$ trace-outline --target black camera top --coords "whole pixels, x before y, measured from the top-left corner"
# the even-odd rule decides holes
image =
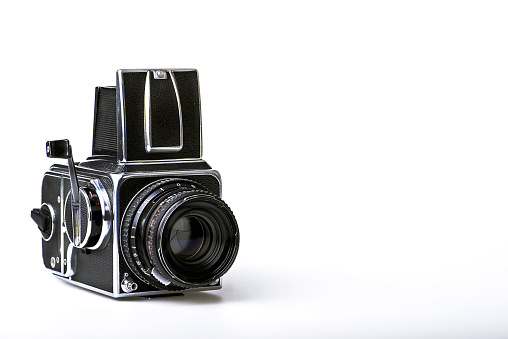
[[[202,155],[200,100],[198,78],[198,72],[194,69],[144,69],[140,70],[117,70],[116,87],[96,87],[93,145],[92,157],[111,159],[120,162],[169,160],[178,159],[200,159]]]

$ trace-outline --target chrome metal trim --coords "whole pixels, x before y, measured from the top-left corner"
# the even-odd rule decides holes
[[[111,207],[107,193],[105,189],[100,180],[96,179],[90,180],[90,184],[94,187],[100,202],[102,214],[102,228],[100,237],[96,245],[87,249],[94,250],[104,248],[107,243],[109,239],[110,235],[111,225],[113,218],[111,211]]]
[[[145,68],[141,69],[121,69],[116,72],[129,73],[137,72],[135,73],[142,72],[146,72],[156,70],[158,71],[161,70],[168,72],[181,71],[198,71],[194,68],[154,68],[146,69],[148,68]]]
[[[124,108],[125,108],[123,88],[124,88],[123,76],[121,75],[126,71],[122,70],[118,70],[117,73],[116,96],[116,100],[117,118],[120,120],[121,126],[117,127],[117,149],[118,147],[118,141],[121,141],[121,157],[122,161],[126,161],[126,125]]]
[[[63,224],[66,229],[67,236],[69,240],[75,247],[80,248],[85,248],[86,243],[88,242],[91,234],[92,224],[92,216],[90,200],[88,198],[84,189],[80,187],[79,190],[81,197],[84,197],[87,207],[88,217],[86,230],[86,234],[79,244],[75,244],[73,239],[71,239],[68,230],[68,226],[66,222],[65,207],[67,204],[70,197],[72,200],[72,190],[67,195],[64,204]],[[71,220],[73,220],[72,217],[71,215]]]
[[[64,226],[64,220],[65,200],[63,199],[64,195],[64,175],[60,173],[60,195],[61,199],[60,208],[60,240],[59,244],[60,256],[60,274],[63,275],[65,274],[65,269],[64,265],[65,255],[64,248],[66,228]]]
[[[164,290],[145,292],[122,293],[118,296],[119,298],[132,297],[143,296],[147,297],[153,295],[161,295],[182,294],[190,292],[206,291],[211,290],[217,290],[222,288],[222,287],[220,283],[218,285],[208,286],[197,288],[191,288],[183,290],[173,291]]]
[[[113,216],[117,216],[113,221],[113,228],[112,233],[113,239],[112,243],[113,247],[113,251],[112,255],[113,259],[113,297],[118,297],[121,289],[119,261],[119,239],[118,234],[121,220],[118,216],[118,201],[117,197],[118,193],[118,186],[120,181],[124,176],[123,172],[122,174],[111,173],[109,176],[112,182],[113,186],[113,195],[112,193],[113,201]]]
[[[161,273],[154,268],[152,268],[151,272],[150,272],[154,278],[155,278],[162,284],[166,286],[170,285],[171,284],[170,280],[167,279],[161,275]]]
[[[69,243],[66,253],[67,253],[67,258],[64,258],[61,262],[61,272],[56,272],[52,270],[50,270],[53,274],[59,277],[63,277],[68,278],[72,276],[76,273],[76,265],[77,261],[76,252],[75,248],[72,243]]]
[[[167,72],[164,70],[154,70],[154,79],[167,79]]]
[[[183,158],[181,159],[169,159],[149,160],[135,160],[123,161],[119,161],[118,164],[124,165],[124,164],[128,165],[129,164],[138,164],[142,163],[143,164],[157,164],[170,163],[191,162],[207,162],[200,158]]]
[[[199,76],[199,72],[196,70],[195,69],[196,73],[197,84],[199,103],[199,123],[200,143],[200,158],[202,158],[203,152],[203,145],[202,126],[202,119],[201,102],[200,85]]]
[[[145,145],[145,149],[148,153],[167,152],[180,152],[183,148],[183,134],[182,113],[180,100],[178,91],[175,79],[173,73],[170,71],[168,71],[174,88],[178,106],[179,120],[180,142],[179,146],[157,147],[152,147],[152,137],[151,116],[152,112],[151,107],[151,94],[150,83],[151,79],[150,74],[153,72],[155,78],[155,71],[148,71],[146,77],[145,82],[144,105],[144,123]]]
[[[125,273],[124,275],[124,279],[122,280],[121,285],[122,291],[126,292],[127,293],[131,293],[135,291],[138,287],[137,283],[136,283],[129,277],[128,273]]]
[[[46,203],[44,203],[41,205],[41,209],[44,205],[45,206],[50,210],[51,220],[51,230],[50,234],[46,239],[41,232],[41,237],[42,237],[44,241],[49,241],[52,237],[54,232],[55,226],[55,218],[56,218],[54,210],[52,206]]]
[[[167,163],[171,164],[178,163],[188,163],[207,162],[200,158],[184,158],[182,159],[170,159],[148,160],[140,160],[118,161],[108,161],[114,164],[119,165],[140,164],[140,163],[149,165],[150,164],[156,164]],[[98,159],[91,158],[86,159],[83,163],[96,162],[104,162],[107,160],[96,158]],[[76,165],[76,168],[79,168],[89,170],[93,170],[95,169],[84,166]],[[102,174],[104,172],[98,171]]]
[[[172,291],[164,290],[144,292],[136,292],[117,294],[113,293],[94,287],[55,274],[55,277],[80,287],[114,298],[119,298],[142,297],[147,297],[155,295],[163,295],[180,294],[185,293],[212,290],[217,290],[222,288],[221,284],[199,288],[192,288],[184,290]]]
[[[73,276],[76,272],[76,266],[77,260],[76,255],[75,248],[72,243],[70,243],[67,249],[67,256],[66,260],[62,265],[66,267],[66,268],[65,272],[63,276],[65,277],[69,277]]]
[[[61,179],[62,175],[63,174],[58,172],[52,171],[51,169],[47,171],[44,176],[50,176],[56,178]],[[61,166],[63,166],[62,164]]]

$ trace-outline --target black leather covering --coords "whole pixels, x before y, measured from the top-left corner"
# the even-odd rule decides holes
[[[201,129],[200,102],[198,82],[198,74],[196,70],[172,70],[176,86],[176,90],[173,86],[173,82],[169,76],[164,80],[154,80],[152,71],[141,71],[119,71],[117,89],[117,104],[123,102],[123,111],[118,118],[117,124],[121,124],[123,119],[125,127],[118,139],[118,160],[122,161],[155,160],[201,158]],[[151,111],[152,147],[172,147],[180,145],[180,120],[177,102],[179,101],[182,113],[183,139],[182,149],[178,151],[162,152],[150,152],[146,150],[145,125],[145,115],[148,109],[145,105],[145,92],[147,76],[147,72],[149,72]]]

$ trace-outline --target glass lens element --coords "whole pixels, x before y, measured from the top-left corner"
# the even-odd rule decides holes
[[[186,260],[195,256],[203,246],[204,240],[204,230],[200,218],[193,216],[185,216],[178,219],[173,226],[170,232],[170,244],[171,250],[178,258]]]

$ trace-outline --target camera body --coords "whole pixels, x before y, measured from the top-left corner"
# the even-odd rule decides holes
[[[93,145],[92,155],[86,161],[74,164],[68,140],[49,141],[46,146],[47,156],[68,159],[68,166],[55,164],[45,173],[42,184],[42,206],[32,210],[32,218],[37,224],[42,235],[42,251],[44,264],[54,275],[71,283],[115,298],[180,293],[221,288],[221,278],[232,265],[238,252],[239,234],[236,220],[228,206],[221,199],[221,177],[202,158],[200,102],[197,71],[193,69],[118,70],[116,87],[96,87]]]

